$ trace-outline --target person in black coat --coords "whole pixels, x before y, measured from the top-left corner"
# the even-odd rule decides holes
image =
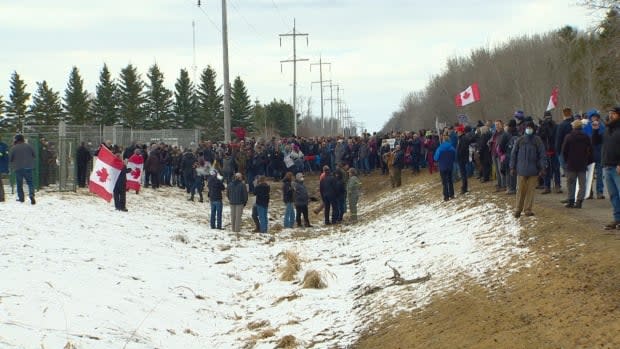
[[[227,192],[228,199],[231,207],[231,214],[232,228],[233,232],[240,232],[241,228],[242,216],[243,209],[246,205],[248,200],[248,193],[246,185],[242,180],[242,174],[237,172],[234,176],[234,180],[228,185]]]
[[[337,179],[330,173],[329,168],[324,168],[325,176],[320,182],[320,192],[324,205],[324,222],[327,226],[331,224],[338,220],[339,214],[339,209],[337,201]],[[331,222],[330,219],[330,211],[332,211],[331,218]]]
[[[554,149],[559,152],[559,163],[565,175],[566,171],[566,164],[564,159],[561,153],[562,146],[564,139],[572,130],[571,124],[574,120],[572,114],[572,110],[569,108],[564,108],[563,111],[564,120],[557,126],[555,140],[555,145]]]
[[[113,190],[113,194],[114,202],[116,210],[127,212],[126,203],[126,185],[127,179],[126,174],[132,170],[127,168],[123,162],[123,166],[120,173],[119,177],[118,177]],[[119,150],[115,155],[122,160],[123,155]]]
[[[91,161],[92,157],[84,142],[81,142],[81,144],[78,148],[76,158],[77,171],[77,175],[78,187],[82,188],[86,187],[86,183],[88,163]]]
[[[576,120],[571,124],[573,131],[566,136],[562,145],[562,155],[566,164],[566,172],[568,192],[568,201],[565,207],[570,208],[581,208],[585,196],[586,178],[586,174],[587,166],[593,162],[593,150],[591,140],[583,131],[583,126],[581,120]],[[575,192],[577,181],[579,181],[579,192],[575,201]]]
[[[456,151],[459,170],[462,180],[461,190],[461,194],[468,193],[468,178],[466,166],[469,161],[469,147],[473,140],[471,133],[466,133],[464,125],[459,125],[456,130],[458,137],[458,141]]]
[[[208,178],[207,186],[208,188],[208,197],[210,202],[211,210],[210,221],[210,225],[211,229],[222,229],[222,225],[223,197],[222,193],[225,189],[222,179],[224,179],[218,174],[216,170],[211,170],[210,175]]]

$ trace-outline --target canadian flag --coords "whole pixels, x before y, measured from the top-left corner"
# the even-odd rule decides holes
[[[455,103],[457,107],[462,107],[480,100],[480,95],[477,83],[474,83],[466,89],[460,93],[456,95],[455,99]]]
[[[127,165],[128,171],[126,175],[127,177],[126,188],[127,190],[131,189],[137,192],[141,189],[141,177],[143,170],[144,160],[142,156],[138,154],[133,154],[128,160]]]
[[[113,196],[114,187],[123,167],[123,161],[112,154],[112,152],[106,147],[102,145],[99,150],[98,155],[89,179],[89,191],[101,197],[107,201],[110,202]]]
[[[553,88],[549,101],[546,111],[548,111],[556,108],[558,104],[559,89],[560,88],[556,87],[554,88]]]

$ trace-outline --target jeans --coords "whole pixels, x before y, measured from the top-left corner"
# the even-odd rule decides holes
[[[260,232],[263,233],[267,233],[268,226],[267,215],[267,207],[262,206],[260,205],[256,205],[257,211],[260,227]]]
[[[15,171],[16,179],[16,183],[18,198],[19,201],[23,202],[24,200],[23,181],[25,180],[28,186],[29,190],[29,197],[34,199],[35,193],[33,182],[33,170],[29,168],[23,168]]]
[[[620,176],[617,172],[615,167],[604,167],[603,171],[607,187],[608,192],[613,209],[614,222],[620,222]]]
[[[469,192],[468,191],[468,178],[466,166],[468,164],[465,162],[460,162],[459,160],[458,165],[462,181],[461,184],[461,193]]]
[[[548,158],[548,164],[549,166],[546,173],[544,180],[544,185],[546,189],[551,189],[551,184],[552,178],[555,185],[555,188],[559,189],[561,187],[560,180],[561,175],[560,172],[560,163],[558,155],[553,155]]]
[[[442,179],[443,192],[444,200],[447,200],[454,197],[454,185],[452,177],[452,169],[447,169],[449,170],[442,170],[440,171],[441,181]]]
[[[604,191],[604,183],[603,168],[601,163],[597,162],[596,164],[595,162],[595,167],[596,187],[596,194],[598,195],[602,195]],[[587,195],[589,194],[588,192]]]
[[[221,229],[222,227],[222,215],[223,205],[222,201],[211,201],[210,206],[211,206],[210,225],[211,229]]]
[[[284,225],[285,228],[291,228],[294,226],[295,214],[292,201],[287,203],[285,203]]]

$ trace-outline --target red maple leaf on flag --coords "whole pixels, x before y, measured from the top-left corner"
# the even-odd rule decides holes
[[[462,96],[463,99],[467,99],[472,95],[467,91],[465,91]]]
[[[131,171],[131,174],[134,179],[138,179],[140,177],[141,173],[141,172],[140,168],[136,168]]]
[[[99,181],[103,183],[105,183],[106,182],[108,177],[109,177],[109,174],[106,168],[105,167],[98,170],[97,169],[96,173],[99,178]]]

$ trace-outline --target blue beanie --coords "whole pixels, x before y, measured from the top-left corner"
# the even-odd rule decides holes
[[[524,112],[521,110],[517,110],[514,115],[514,118],[519,120],[523,120],[525,117]]]

